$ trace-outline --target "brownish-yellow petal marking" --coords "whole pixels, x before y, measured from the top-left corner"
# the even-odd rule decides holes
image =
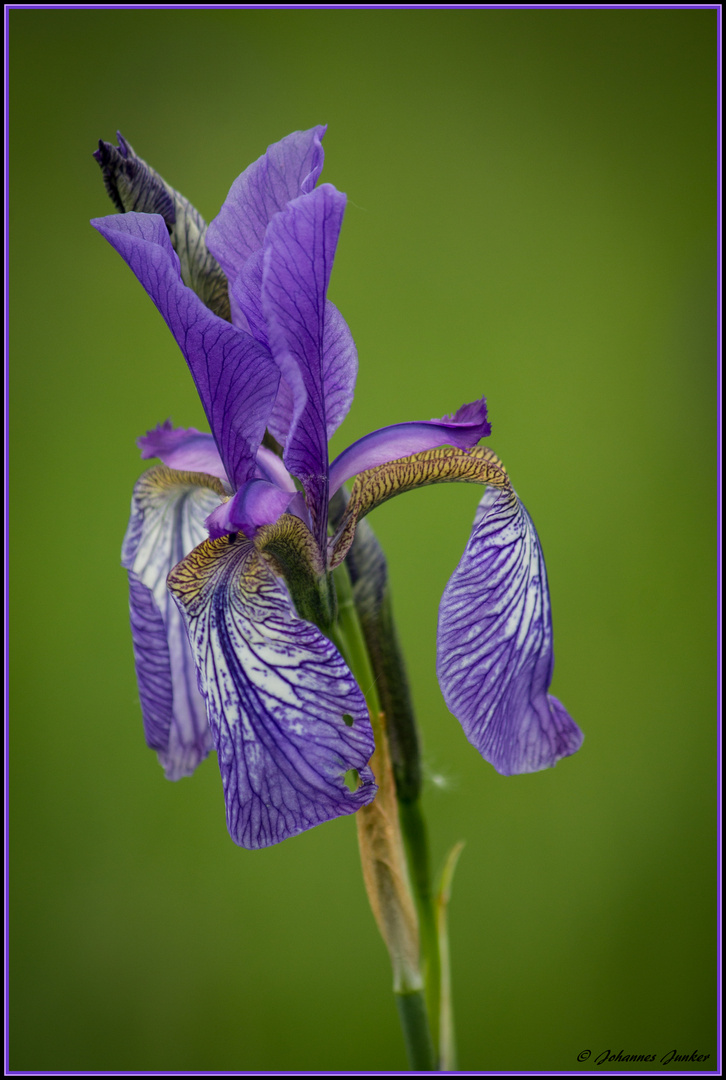
[[[227,498],[220,479],[205,473],[175,470],[162,465],[152,468],[142,475],[137,483],[136,490],[139,494],[147,491],[153,495],[168,489],[177,489],[181,487],[206,487],[218,493],[221,499]]]
[[[261,526],[255,535],[254,542],[257,550],[272,558],[281,568],[285,575],[311,571],[318,575],[324,574],[324,564],[320,550],[311,532],[300,518],[291,514],[282,514],[275,523]]]
[[[284,577],[298,613],[303,618],[314,623],[325,632],[335,620],[335,603],[331,578],[326,572],[323,556],[317,543],[309,529],[301,519],[291,514],[283,514],[276,522],[261,527],[255,535],[254,545],[278,574]]]
[[[475,447],[467,450],[450,447],[439,447],[390,462],[360,473],[355,480],[345,514],[334,540],[331,564],[334,568],[343,560],[353,540],[358,521],[375,508],[392,497],[415,488],[446,482],[465,482],[509,488],[510,482],[504,466],[493,451],[485,447]]]

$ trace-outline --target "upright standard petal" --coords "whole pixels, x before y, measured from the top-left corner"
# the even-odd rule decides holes
[[[469,740],[500,774],[507,775],[538,771],[579,750],[584,735],[558,700],[547,693],[554,666],[550,604],[544,560],[533,522],[511,487],[489,487],[479,505],[471,536],[461,560],[443,594],[439,614],[437,656],[437,674],[447,706],[460,721]]]
[[[328,475],[326,390],[324,376],[326,295],[346,201],[345,196],[325,183],[310,194],[292,201],[286,210],[273,219],[266,233],[263,275],[263,307],[267,321],[272,354],[294,396],[294,410],[285,444],[284,460],[288,470],[303,483],[314,523],[316,539],[324,547],[327,527]]]
[[[210,312],[191,289],[182,284],[178,259],[172,248],[163,219],[157,215],[127,213],[122,216],[97,219],[91,222],[122,256],[140,281],[165,319],[186,359],[191,371],[228,477],[234,487],[238,487],[253,475],[257,450],[262,440],[279,381],[279,373],[266,350],[249,335]]]
[[[101,168],[105,186],[110,198],[121,212],[135,212],[161,215],[164,219],[174,248],[180,260],[181,274],[183,282],[195,291],[209,309],[229,321],[230,309],[226,278],[221,268],[208,249],[205,240],[207,226],[203,218],[192,204],[171,186],[135,152],[118,131],[118,147],[100,140],[98,149],[93,155]]]
[[[292,199],[312,191],[322,171],[324,156],[321,140],[326,130],[325,126],[317,126],[309,130],[292,133],[273,145],[235,180],[217,217],[210,224],[207,236],[208,247],[222,267],[230,282],[236,279],[248,258],[263,245],[266,228],[274,215],[285,208]]]
[[[249,541],[239,536],[233,543],[226,539],[204,541],[172,571],[167,582],[186,622],[215,739],[223,782],[229,832],[236,843],[249,849],[272,845],[332,818],[355,811],[375,798],[376,786],[368,762],[375,746],[364,697],[334,645],[313,625],[297,618],[287,592]],[[350,792],[344,779],[349,770],[358,770],[360,785]]]
[[[346,321],[333,303],[327,299],[325,306],[325,320],[323,334],[323,392],[325,403],[327,437],[329,441],[347,415],[353,400],[358,369],[357,349]],[[282,447],[286,445],[295,410],[295,401],[293,393],[285,380],[281,378],[280,385],[273,410],[268,423],[268,427]]]
[[[195,667],[182,619],[166,587],[167,574],[176,564],[206,537],[204,520],[221,498],[223,488],[213,477],[156,467],[144,474],[135,485],[130,519],[122,550],[122,564],[129,573],[131,623],[136,668],[146,739],[149,746],[156,750],[168,778],[174,780],[190,775],[213,746],[204,703],[198,690]]]
[[[326,415],[327,436],[329,440],[349,411],[353,399],[358,368],[357,350],[346,321],[332,302],[326,299],[323,336],[322,376]],[[257,341],[269,348],[270,344],[267,322],[262,303],[262,276],[263,250],[250,257],[233,285],[232,294],[237,309],[243,313],[250,331]],[[267,426],[284,448],[293,419],[295,406],[294,394],[285,380],[281,378],[274,408]]]

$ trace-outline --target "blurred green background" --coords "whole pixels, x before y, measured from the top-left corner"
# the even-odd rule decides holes
[[[87,223],[112,210],[90,152],[117,130],[210,220],[238,172],[290,131],[328,122],[324,178],[350,196],[330,292],[358,341],[360,368],[356,401],[332,451],[380,425],[441,415],[486,393],[496,448],[539,529],[551,578],[557,663],[553,688],[587,734],[582,752],[544,773],[505,779],[480,759],[443,703],[434,674],[437,601],[463,550],[479,495],[467,485],[432,488],[392,501],[370,519],[385,547],[423,735],[429,779],[425,802],[437,864],[454,840],[467,839],[455,884],[450,922],[461,1069],[575,1070],[580,1051],[624,1053],[707,1053],[715,1066],[715,10],[256,11],[13,10],[10,15],[12,576],[11,867],[11,1067],[20,1070],[405,1070],[386,954],[363,894],[353,818],[334,821],[270,850],[246,853],[228,839],[215,755],[191,779],[170,785],[143,741],[119,551],[133,483],[142,470],[134,438],[163,419],[205,427],[190,377],[166,327],[130,271]]]

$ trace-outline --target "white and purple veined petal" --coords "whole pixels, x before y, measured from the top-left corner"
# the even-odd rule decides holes
[[[196,669],[181,616],[165,585],[169,571],[206,537],[205,519],[221,499],[221,486],[214,478],[157,467],[144,474],[135,485],[129,522],[122,550],[122,565],[129,571],[130,611],[134,653],[146,741],[157,753],[168,779],[175,780],[191,774],[213,746],[204,703],[197,686]]]
[[[285,208],[290,201],[313,190],[323,168],[324,153],[321,141],[327,127],[319,125],[309,130],[292,133],[273,145],[235,180],[217,217],[210,223],[207,233],[207,244],[232,285],[251,255],[262,247],[267,227],[274,215]]]
[[[189,365],[226,472],[233,487],[238,487],[253,475],[257,450],[262,440],[279,382],[279,373],[268,352],[248,334],[213,314],[181,279],[178,259],[172,247],[163,219],[157,215],[128,213],[91,222],[122,256],[138,278],[165,319]]]
[[[338,651],[316,627],[298,617],[286,589],[247,539],[205,541],[173,570],[167,583],[185,619],[214,736],[223,781],[228,829],[235,843],[250,849],[272,845],[332,818],[353,812],[374,799],[377,788],[368,763],[375,746],[365,699]],[[355,791],[349,790],[344,777],[355,769],[361,781]]]
[[[554,665],[550,603],[543,555],[532,519],[511,488],[489,487],[478,507],[473,530],[461,560],[444,591],[438,614],[437,672],[446,705],[462,724],[468,739],[503,776],[535,771],[554,766],[560,759],[578,751],[584,736],[560,702],[548,693]]]
[[[284,461],[289,471],[301,481],[305,490],[319,545],[324,548],[327,524],[328,480],[328,435],[327,400],[331,400],[331,416],[335,418],[347,409],[357,373],[357,358],[347,345],[342,317],[326,315],[327,290],[347,198],[330,185],[324,183],[311,193],[290,202],[286,210],[276,215],[266,230],[262,298],[272,355],[293,396],[293,409],[285,439]],[[329,366],[336,378],[326,380],[326,343],[337,362]]]

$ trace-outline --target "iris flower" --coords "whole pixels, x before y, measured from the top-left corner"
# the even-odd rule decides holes
[[[136,483],[122,560],[129,574],[132,635],[146,737],[171,779],[191,774],[213,746],[218,752],[230,835],[243,847],[256,848],[274,843],[373,801],[377,787],[368,763],[375,745],[364,694],[329,635],[336,618],[331,571],[345,560],[360,520],[388,497],[435,482],[460,481],[487,484],[465,552],[441,599],[436,667],[444,698],[474,746],[503,775],[544,769],[579,749],[583,736],[560,702],[548,693],[553,665],[550,606],[544,562],[534,526],[494,452],[477,444],[491,432],[484,398],[442,419],[402,423],[371,432],[329,463],[328,441],[351,408],[358,358],[347,323],[326,296],[347,198],[327,182],[316,187],[323,165],[322,126],[276,143],[235,181],[219,214],[210,226],[119,138],[119,148],[101,142],[96,155],[120,214],[92,222],[127,262],[164,317],[190,367],[212,434],[162,424],[139,440],[143,457],[162,460]],[[330,499],[355,477],[344,512],[330,525]],[[262,443],[268,430],[282,449],[281,457]],[[345,780],[352,769],[359,779],[353,791]]]

